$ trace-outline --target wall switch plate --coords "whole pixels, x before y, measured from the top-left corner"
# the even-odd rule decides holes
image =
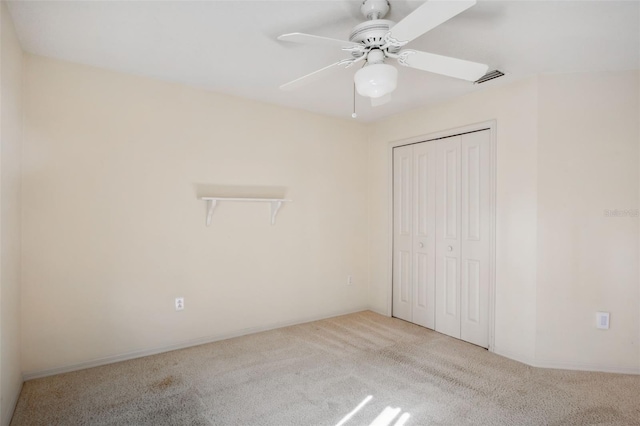
[[[353,279],[352,275],[348,275],[347,278],[347,285],[353,285]]]
[[[596,327],[599,329],[609,329],[609,322],[610,314],[607,312],[597,312],[596,315]]]
[[[184,298],[182,297],[180,297],[175,299],[175,307],[176,311],[179,311],[184,309]]]

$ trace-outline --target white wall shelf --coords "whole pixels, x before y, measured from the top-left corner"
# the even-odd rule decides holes
[[[289,199],[269,198],[242,198],[220,197],[202,197],[199,199],[206,201],[207,205],[206,226],[209,226],[216,206],[219,201],[246,202],[269,202],[271,205],[271,225],[275,225],[275,220],[278,212],[284,202],[289,202],[293,201]]]

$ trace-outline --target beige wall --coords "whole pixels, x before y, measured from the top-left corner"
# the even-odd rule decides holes
[[[20,153],[22,138],[22,68],[23,54],[5,3],[1,2],[0,7],[1,29],[0,106],[1,112],[0,127],[0,266],[0,424],[8,426],[22,385],[22,374],[20,362],[20,233],[21,226],[20,213]]]
[[[359,310],[367,307],[366,128],[360,124],[277,107],[172,84],[28,55],[26,63],[25,115],[26,125],[23,159],[23,367],[28,374],[97,359],[240,333],[256,329]],[[233,195],[285,196],[295,201],[282,207],[274,227],[269,225],[269,204],[220,203],[209,228],[205,227],[205,203],[196,196]],[[185,311],[174,311],[174,297],[185,297]],[[353,275],[354,285],[346,286],[348,274]]]
[[[391,195],[389,183],[390,177],[390,142],[409,138],[489,120],[497,119],[496,294],[495,352],[527,360],[534,357],[536,300],[536,221],[537,149],[537,79],[530,79],[502,88],[478,92],[438,107],[413,111],[380,122],[372,127],[369,148],[369,194],[371,289],[371,305],[376,311],[387,313],[390,305],[390,211]]]
[[[638,267],[638,217],[605,217],[605,210],[638,210],[638,156],[639,140],[638,72],[632,72],[554,75],[541,77],[539,92],[538,191],[538,261],[536,361],[544,365],[562,366],[568,364],[587,369],[606,370],[633,370],[640,368],[639,332],[640,312],[638,305],[640,298]],[[595,329],[595,311],[611,311],[611,329],[606,331]]]
[[[605,218],[604,209],[638,209],[639,131],[638,72],[593,73],[544,76],[499,88],[490,88],[438,107],[413,111],[378,123],[372,129],[369,148],[369,188],[371,303],[376,311],[387,313],[390,305],[390,169],[390,142],[401,140],[492,119],[497,119],[497,186],[496,313],[495,352],[538,366],[629,372],[640,372],[639,338],[640,334],[640,291],[638,271],[638,217]],[[595,313],[599,310],[611,312],[611,330],[602,331],[595,329]]]
[[[365,308],[390,313],[390,143],[488,120],[497,120],[496,352],[536,365],[628,371],[639,371],[640,301],[638,218],[604,218],[604,209],[638,209],[638,174],[638,72],[542,76],[478,92],[437,107],[408,112],[369,126],[252,102],[177,85],[27,55],[25,104],[26,124],[23,158],[23,366],[27,373],[36,373],[280,325]],[[282,209],[275,227],[269,226],[268,204],[220,204],[209,229],[204,226],[205,207],[197,195],[282,196],[295,200]],[[595,328],[595,310],[611,311],[612,329],[603,333]],[[186,310],[175,313],[172,300],[185,296]],[[346,275],[354,275],[354,286],[346,286]]]

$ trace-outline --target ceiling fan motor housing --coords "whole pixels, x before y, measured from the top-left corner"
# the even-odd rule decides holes
[[[362,49],[353,50],[351,53],[356,58],[366,55],[369,51],[383,48],[384,53],[397,54],[402,46],[387,43],[386,37],[390,30],[395,24],[392,20],[375,19],[363,22],[355,26],[350,34],[349,41],[363,45]]]
[[[382,46],[384,43],[384,37],[395,23],[395,22],[388,20],[377,19],[375,20],[366,21],[355,26],[350,34],[349,41],[356,43],[361,43],[367,46]]]

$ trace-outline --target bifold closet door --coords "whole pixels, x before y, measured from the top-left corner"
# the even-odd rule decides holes
[[[435,196],[435,145],[426,143],[394,148],[394,192],[393,291],[393,316],[433,329],[435,325]]]
[[[413,188],[413,262],[412,268],[413,276],[412,322],[433,329],[435,325],[435,232],[436,226],[435,211],[435,185],[436,145],[431,143],[420,143],[413,146],[413,169],[414,173]]]
[[[490,271],[490,219],[491,215],[490,172],[490,131],[483,131],[462,135],[461,142],[461,234],[462,239],[461,252],[461,316],[460,339],[488,348],[489,338],[489,293]]]
[[[438,140],[436,177],[436,331],[488,348],[489,316],[490,225],[490,131],[482,131]]]
[[[412,215],[413,197],[413,146],[402,146],[393,150],[393,253],[393,270],[392,285],[393,301],[392,306],[393,316],[408,321],[412,321],[412,294],[412,235],[413,219]]]
[[[393,162],[393,316],[412,322],[484,347],[488,347],[489,321],[490,221],[490,132],[486,130],[395,148]]]
[[[461,158],[461,136],[456,136],[437,141],[436,160],[436,265],[436,331],[455,337],[460,339],[460,270],[461,240],[460,224]]]

